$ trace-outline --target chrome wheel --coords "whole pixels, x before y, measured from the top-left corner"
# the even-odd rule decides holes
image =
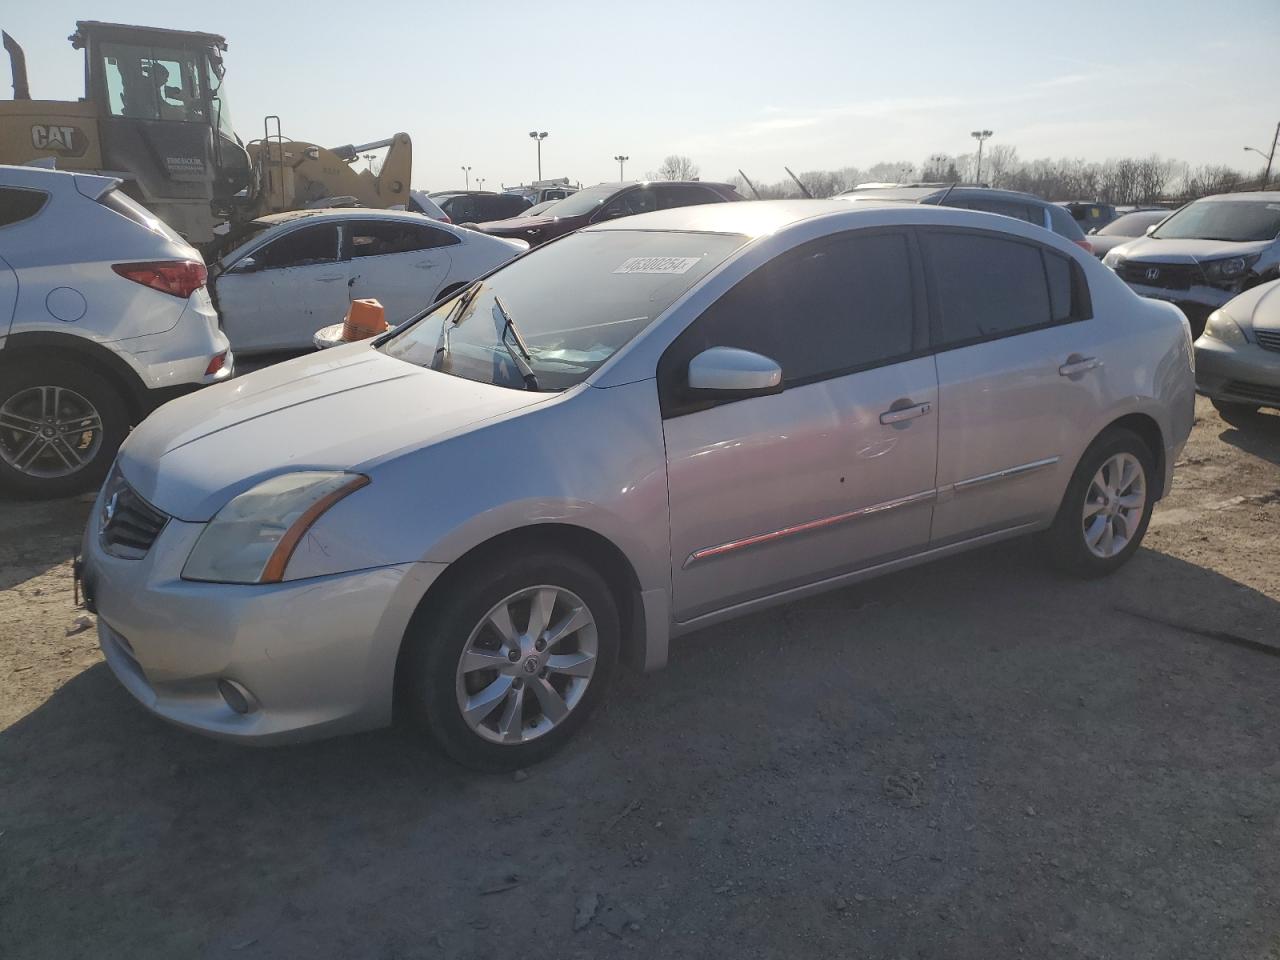
[[[540,585],[516,592],[495,605],[470,633],[456,670],[457,704],[468,727],[485,739],[499,744],[518,744],[541,737],[561,723],[580,702],[591,681],[597,662],[598,640],[595,621],[587,605],[575,594],[558,586]]]
[[[1131,453],[1118,453],[1105,460],[1093,478],[1086,493],[1082,516],[1082,528],[1086,546],[1094,556],[1107,560],[1121,553],[1138,532],[1146,505],[1145,473],[1140,461]]]
[[[85,397],[71,389],[55,386],[34,386],[19,391],[8,398],[0,407],[0,458],[9,466],[27,476],[44,479],[66,477],[79,471],[95,459],[103,442],[103,428],[101,414]]]

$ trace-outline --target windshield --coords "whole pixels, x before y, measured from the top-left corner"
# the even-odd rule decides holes
[[[738,235],[625,231],[576,233],[517,260],[487,278],[453,323],[451,315],[460,298],[446,300],[417,322],[410,324],[381,347],[389,356],[472,380],[525,390],[526,381],[504,342],[513,343],[503,310],[528,348],[539,390],[561,391],[582,381],[645,328],[683,294],[747,240]],[[441,335],[445,318],[451,320],[447,338]]]
[[[239,142],[231,118],[230,108],[221,75],[223,71],[220,55],[216,50],[208,54],[208,83],[216,128],[221,135],[232,142]]]
[[[589,214],[624,187],[620,184],[604,184],[582,190],[554,203],[553,206],[544,211],[545,215],[559,217],[569,217]]]
[[[1124,215],[1097,230],[1094,234],[1100,236],[1137,237],[1142,236],[1147,228],[1159,222],[1169,214],[1169,210],[1156,210],[1136,212]]]
[[[1270,202],[1263,200],[1201,200],[1193,202],[1172,215],[1150,236],[1160,239],[1199,239],[1237,242],[1268,241],[1280,237],[1280,202]]]

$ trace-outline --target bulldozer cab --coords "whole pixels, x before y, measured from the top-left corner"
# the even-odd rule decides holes
[[[234,131],[223,85],[225,38],[215,34],[87,21],[80,21],[70,39],[74,47],[85,50],[86,100],[96,107],[102,166],[108,171],[125,172],[127,188],[187,237],[199,242],[209,238],[214,222],[230,214],[231,198],[249,182],[248,157]]]

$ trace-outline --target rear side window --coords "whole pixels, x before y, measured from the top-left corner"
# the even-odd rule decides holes
[[[874,366],[913,352],[914,315],[912,273],[908,240],[902,233],[833,236],[805,244],[757,269],[717,301],[683,333],[664,358],[668,379],[683,372],[694,355],[712,346],[729,346],[755,351],[780,363],[786,385],[794,386]]]
[[[1081,227],[1067,210],[1054,204],[1049,207],[1051,227],[1053,232],[1072,240],[1084,240],[1085,235]]]
[[[657,195],[657,208],[661,210],[693,205],[717,202],[722,202],[723,198],[707,187],[680,184],[667,186],[660,185],[655,188]]]
[[[48,198],[48,194],[42,191],[22,188],[0,187],[0,227],[12,225],[34,217],[42,209]]]
[[[1078,266],[1065,257],[1034,244],[977,233],[952,231],[927,233],[925,237],[936,304],[936,344],[943,349],[987,340],[1089,316],[1087,285]]]
[[[994,213],[1022,220],[1038,226],[1044,226],[1044,216],[1040,208],[1023,202],[992,198],[976,198],[962,200],[950,205],[974,210]]]
[[[393,221],[356,221],[344,225],[347,236],[347,254],[351,259],[412,252],[455,244],[459,241],[448,232],[416,224]]]
[[[305,266],[336,261],[338,257],[338,233],[336,224],[318,224],[301,228],[271,242],[253,254],[259,269],[277,269],[289,267]]]

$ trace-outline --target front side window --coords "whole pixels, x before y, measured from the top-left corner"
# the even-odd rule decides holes
[[[1150,236],[1159,239],[1197,239],[1235,242],[1270,241],[1280,237],[1280,203],[1264,201],[1230,200],[1199,200],[1185,206],[1164,221]]]
[[[205,122],[205,70],[207,66],[205,56],[188,50],[139,44],[103,43],[100,47],[108,110],[112,116],[151,120]]]
[[[984,234],[956,231],[925,233],[926,250],[933,277],[938,328],[935,332],[938,347],[944,349],[1030,330],[1086,316],[1087,293],[1082,293],[1083,277],[1069,259],[1033,244]]]
[[[48,194],[39,190],[5,187],[0,187],[0,227],[12,225],[34,217],[43,207],[48,198]]]
[[[611,219],[650,212],[656,209],[656,197],[653,188],[642,187],[627,191],[612,200],[604,207],[599,216],[601,220]]]
[[[690,359],[709,347],[726,346],[753,351],[776,361],[782,368],[785,385],[794,386],[880,364],[910,354],[916,345],[912,266],[907,237],[902,233],[845,234],[814,241],[781,255],[753,272],[707,309],[680,337],[664,357],[659,381],[678,390]]]
[[[459,243],[457,238],[447,232],[416,224],[387,220],[383,221],[354,221],[344,224],[347,241],[348,256],[352,259],[412,252]]]
[[[338,233],[336,224],[319,224],[297,229],[267,244],[252,255],[258,269],[277,269],[333,262],[338,259]]]
[[[740,235],[612,230],[575,233],[514,261],[486,278],[481,284],[443,302],[419,320],[408,324],[381,346],[388,355],[452,375],[511,388],[526,389],[528,385],[511,353],[522,339],[539,390],[563,390],[582,381],[660,316],[671,304],[747,241]],[[510,318],[518,336],[508,330],[504,316]]]
[[[655,188],[658,195],[657,209],[668,209],[715,202],[720,202],[724,199],[709,188],[698,186],[681,184],[666,186],[660,185]]]

